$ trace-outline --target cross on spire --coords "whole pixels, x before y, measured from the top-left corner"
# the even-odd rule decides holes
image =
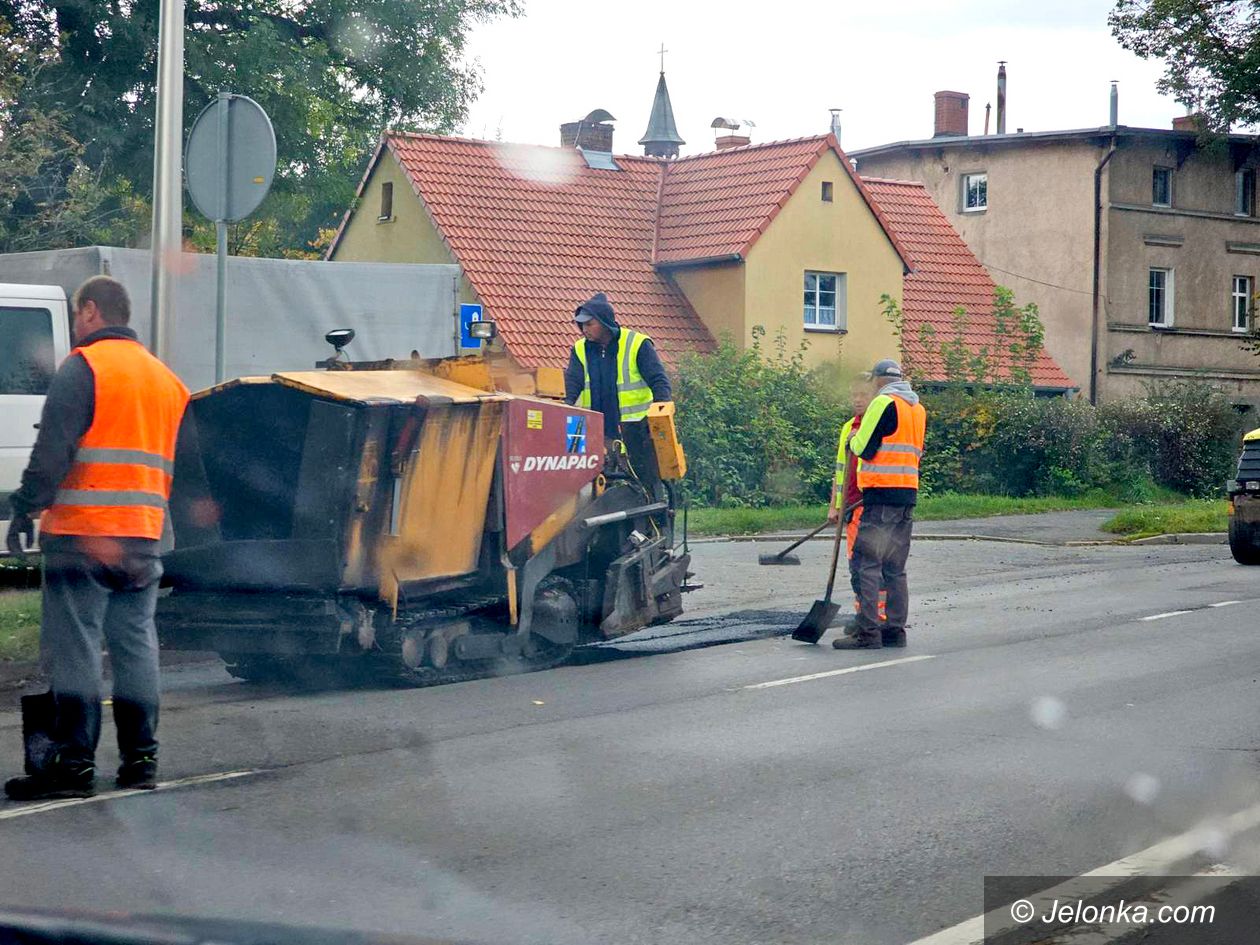
[[[659,52],[661,59],[660,70],[663,75],[664,69],[664,56],[668,51],[662,42]]]

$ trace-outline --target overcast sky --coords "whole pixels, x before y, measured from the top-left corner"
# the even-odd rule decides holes
[[[1154,91],[1161,65],[1142,61],[1117,46],[1107,25],[1108,0],[1057,0],[1048,4],[1015,0],[890,0],[886,3],[802,0],[744,3],[701,0],[645,0],[621,5],[590,0],[524,0],[525,15],[475,28],[467,52],[482,65],[485,88],[461,134],[516,142],[558,145],[558,125],[604,107],[617,118],[615,148],[619,153],[642,153],[636,143],[645,130],[659,70],[658,48],[664,42],[666,75],[685,154],[712,150],[711,120],[717,116],[753,121],[755,143],[826,132],[830,107],[842,107],[842,145],[849,151],[893,141],[931,137],[933,92],[947,89],[970,93],[970,133],[982,133],[985,102],[995,102],[997,60],[1008,60],[1008,132],[1093,127],[1107,123],[1109,80],[1120,81],[1120,123],[1164,128],[1185,109]]]

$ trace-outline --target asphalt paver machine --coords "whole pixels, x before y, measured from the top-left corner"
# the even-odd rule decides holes
[[[436,682],[556,664],[580,644],[615,638],[680,615],[690,557],[675,541],[674,482],[685,473],[685,459],[675,435],[672,404],[654,404],[647,421],[662,481],[638,476],[617,443],[606,449],[602,415],[553,400],[559,376],[495,375],[488,361],[466,358],[353,365],[330,358],[329,369],[237,379],[194,395],[190,407],[200,448],[177,456],[171,506],[175,546],[164,558],[166,594],[158,601],[157,622],[162,649],[216,650],[233,674],[249,679],[299,676],[314,669]]]

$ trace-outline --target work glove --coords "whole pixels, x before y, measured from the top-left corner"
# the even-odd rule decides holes
[[[15,513],[11,519],[6,538],[7,549],[12,554],[20,556],[25,555],[26,551],[33,547],[35,542],[35,525],[31,517],[25,513]],[[25,536],[25,548],[21,541]]]

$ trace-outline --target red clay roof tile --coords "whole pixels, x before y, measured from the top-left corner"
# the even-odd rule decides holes
[[[622,322],[655,336],[667,362],[687,350],[712,350],[714,339],[663,267],[715,258],[743,258],[824,152],[833,149],[907,267],[903,300],[910,356],[928,379],[944,378],[942,359],[922,345],[916,326],[932,324],[943,337],[952,337],[954,307],[965,304],[973,319],[964,339],[975,348],[997,340],[992,314],[994,283],[920,184],[858,178],[831,135],[758,145],[669,161],[632,156],[617,156],[621,172],[590,169],[576,150],[415,134],[387,133],[377,159],[398,159],[441,235],[517,359],[526,366],[562,363],[577,334],[569,318],[574,307],[595,291],[607,292]],[[1071,388],[1072,382],[1044,352],[1032,370],[1035,384]]]
[[[667,362],[687,350],[712,350],[715,341],[680,290],[650,264],[661,163],[651,158],[617,157],[622,172],[590,169],[576,150],[390,132],[385,139],[386,148],[405,169],[440,232],[490,316],[494,317],[511,352],[525,366],[561,364],[578,335],[570,318],[575,307],[596,291],[607,292],[621,322],[654,336]]]

